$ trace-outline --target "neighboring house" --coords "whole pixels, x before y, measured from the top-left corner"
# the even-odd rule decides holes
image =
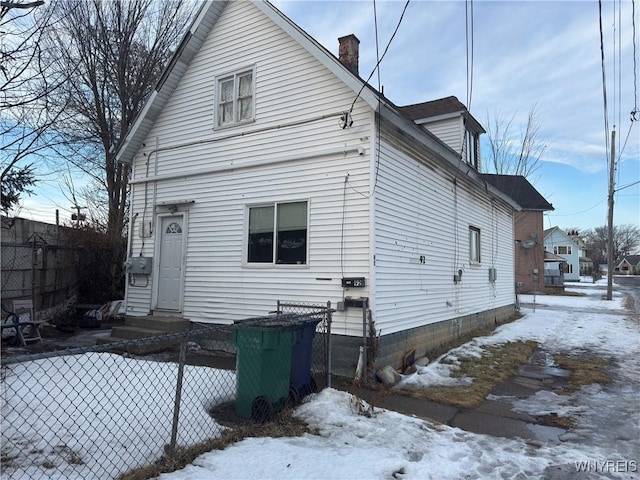
[[[128,316],[139,317],[161,313],[197,322],[228,323],[274,311],[278,300],[330,303],[339,310],[333,316],[335,372],[353,372],[363,340],[363,308],[368,307],[379,335],[378,364],[401,365],[403,356],[415,348],[416,354],[481,327],[498,324],[514,313],[513,213],[521,207],[505,193],[485,183],[473,164],[407,115],[410,108],[398,108],[358,76],[358,40],[352,35],[341,38],[337,59],[268,2],[206,2],[116,158],[131,167],[130,266],[126,296]]]
[[[545,211],[554,210],[553,206],[537,191],[525,177],[516,175],[506,175],[484,174],[483,177],[485,181],[499,189],[516,201],[523,209],[515,213],[515,280],[521,293],[541,293],[545,291],[545,253],[542,239],[543,233],[543,215]]]
[[[544,254],[544,281],[545,291],[548,293],[564,292],[564,273],[567,269],[567,261],[561,256],[545,251]]]
[[[632,275],[636,275],[640,274],[640,255],[628,255],[624,256],[620,263],[616,267],[616,269],[619,274]]]
[[[566,262],[566,269],[564,272],[564,279],[567,281],[580,281],[580,250],[577,244],[564,231],[557,227],[553,227],[544,231],[544,247],[546,251],[564,258]]]
[[[567,231],[567,235],[575,242],[578,247],[579,251],[579,272],[580,276],[591,276],[593,273],[593,262],[588,256],[587,248],[585,243],[580,236],[577,230]]]

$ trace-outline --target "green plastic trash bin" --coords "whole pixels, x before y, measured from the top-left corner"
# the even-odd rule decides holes
[[[281,410],[286,404],[289,394],[292,348],[296,340],[297,325],[287,321],[265,318],[244,322],[237,325],[234,331],[234,343],[237,348],[236,367],[236,414],[241,417],[265,421],[275,412]]]

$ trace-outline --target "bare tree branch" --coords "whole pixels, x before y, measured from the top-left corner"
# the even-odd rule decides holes
[[[513,124],[517,112],[507,119],[500,114],[495,114],[493,119],[487,119],[487,135],[490,147],[489,157],[483,163],[491,168],[489,173],[509,175],[518,175],[529,177],[540,168],[540,162],[547,145],[541,135],[541,124],[539,118],[539,104],[534,104],[529,110],[526,123],[518,134],[513,132]]]

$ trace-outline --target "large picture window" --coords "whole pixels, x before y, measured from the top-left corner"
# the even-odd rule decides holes
[[[480,229],[473,227],[469,227],[469,261],[472,263],[481,263],[481,256]]]
[[[252,263],[294,265],[305,265],[307,261],[307,233],[308,229],[307,216],[307,201],[300,202],[277,203],[249,208],[247,262]]]
[[[216,126],[220,127],[243,123],[254,120],[255,98],[255,74],[253,69],[243,70],[217,79],[216,87]]]

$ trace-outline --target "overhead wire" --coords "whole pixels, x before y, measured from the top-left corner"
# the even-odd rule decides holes
[[[377,94],[379,98],[381,95],[381,76],[379,67],[399,29],[411,0],[406,1],[396,26],[386,46],[382,56],[379,55],[379,41],[377,15],[377,8],[375,0],[373,1],[374,13],[375,41],[376,41],[376,63],[370,74],[359,90],[348,111],[348,115],[351,115],[356,102],[375,73],[377,72],[378,82]],[[380,162],[380,155],[381,141],[380,137],[381,131],[379,107],[375,112],[377,136],[376,143],[376,158],[375,177],[374,184],[369,195],[365,195],[357,190],[349,183],[349,187],[365,198],[369,198],[373,193],[377,187]]]
[[[622,43],[621,34],[622,30],[621,11],[621,0],[617,0],[618,9],[617,30],[618,35],[617,50],[617,59],[618,63],[617,74],[617,100],[614,92],[614,116],[617,106],[617,122],[618,128],[622,128],[622,120],[621,116],[622,108],[622,54]],[[613,47],[614,69],[614,89],[615,87],[615,70],[616,48],[616,12],[615,10],[616,0],[613,1],[614,8],[613,14],[614,24],[614,38]],[[617,151],[621,151],[621,134],[616,137],[617,143]],[[617,174],[615,183],[618,184],[620,180],[620,169],[617,169],[616,175]]]
[[[636,39],[635,12],[635,0],[631,0],[632,10],[632,38],[633,58],[634,98],[634,107],[630,114],[631,122],[640,120],[638,116],[639,112],[638,107],[638,92],[637,69]]]
[[[600,40],[601,62],[602,85],[603,95],[604,119],[606,152],[610,152],[609,137],[608,108],[606,85],[605,60],[603,28],[602,21],[602,0],[598,0],[599,12],[599,26]],[[607,153],[607,165],[609,165],[609,158]]]
[[[467,72],[467,109],[471,111],[471,105],[473,89],[474,52],[474,45],[473,0],[467,0],[465,3],[465,22],[466,26],[465,31],[466,55],[467,60],[466,64]]]
[[[394,39],[398,31],[411,0],[406,0],[406,2],[394,31],[389,40],[381,57],[377,59],[376,65],[375,65],[370,74],[363,84],[352,103],[348,113],[351,114],[356,102],[362,93],[364,89],[368,84],[370,80],[379,67],[380,64],[386,55],[392,42]]]

